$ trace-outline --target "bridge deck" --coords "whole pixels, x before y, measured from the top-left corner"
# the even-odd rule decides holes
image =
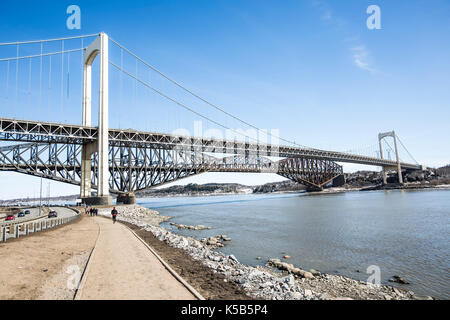
[[[257,144],[245,142],[223,140],[171,135],[172,134],[146,132],[131,130],[109,129],[109,140],[110,146],[126,146],[140,148],[151,146],[169,150],[177,148],[199,152],[265,156],[281,157],[281,158],[302,157],[348,163],[388,167],[394,167],[398,164],[394,161],[340,152],[266,144]],[[97,141],[97,127],[89,127],[77,125],[0,118],[0,140],[5,141],[75,144],[83,144]],[[409,169],[421,169],[419,164],[401,163],[402,168]]]

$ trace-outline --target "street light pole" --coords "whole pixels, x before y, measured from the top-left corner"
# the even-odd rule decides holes
[[[41,216],[42,204],[42,178],[41,176],[40,185],[40,195],[39,210],[39,216]]]

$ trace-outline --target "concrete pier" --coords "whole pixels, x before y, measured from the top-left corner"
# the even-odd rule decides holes
[[[87,197],[81,198],[83,204],[85,204],[89,206],[101,206],[112,205],[113,201],[111,196],[94,196],[90,197]]]
[[[136,198],[135,194],[131,192],[132,193],[120,194],[117,198],[117,203],[120,203],[128,205],[129,204],[136,204]]]

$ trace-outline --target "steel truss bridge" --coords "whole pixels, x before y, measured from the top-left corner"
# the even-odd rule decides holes
[[[329,184],[339,185],[344,183],[342,163],[354,163],[382,167],[386,178],[386,169],[394,168],[400,173],[402,169],[415,170],[421,169],[420,165],[400,162],[398,153],[395,132],[379,135],[381,158],[292,146],[282,146],[241,141],[232,141],[129,130],[111,129],[108,124],[109,93],[109,66],[111,65],[127,76],[163,97],[207,120],[211,120],[152,87],[146,82],[109,60],[109,42],[113,42],[131,56],[189,94],[237,120],[256,128],[203,99],[166,76],[103,33],[96,35],[13,43],[4,43],[0,46],[17,46],[17,56],[0,60],[7,63],[8,77],[10,60],[16,62],[16,95],[19,91],[17,86],[19,59],[30,59],[29,85],[31,85],[31,58],[41,58],[40,87],[42,91],[42,56],[82,51],[83,74],[82,95],[82,124],[78,125],[0,118],[0,139],[3,143],[0,149],[0,171],[12,171],[81,186],[80,197],[84,199],[92,198],[91,188],[97,190],[98,203],[111,203],[110,193],[123,194],[146,189],[207,172],[229,172],[274,173],[307,186],[309,189],[318,190]],[[99,56],[99,85],[98,126],[92,126],[92,62]],[[383,159],[381,140],[390,136],[394,137],[396,152],[396,161]],[[64,51],[64,40],[96,36],[89,46],[74,50]],[[41,43],[41,55],[19,57],[19,45],[30,43]],[[62,52],[42,53],[42,43],[62,40]],[[211,121],[226,128],[215,120]]]
[[[397,167],[396,161],[368,157],[344,153],[313,149],[305,149],[293,147],[179,136],[160,133],[152,133],[129,130],[109,129],[109,188],[111,193],[121,193],[142,190],[205,172],[226,172],[275,173],[294,181],[304,184],[314,189],[320,189],[343,174],[343,168],[335,162],[344,162],[386,167]],[[98,128],[85,126],[6,119],[0,118],[0,140],[16,143],[0,148],[0,170],[18,172],[77,185],[81,185],[81,155],[83,146],[97,144]],[[91,184],[95,189],[98,182],[98,158],[95,152],[91,160],[92,169]],[[401,163],[403,169],[419,170],[420,166],[415,164]],[[279,157],[283,160],[271,161],[268,157]],[[211,154],[222,155],[219,159]]]

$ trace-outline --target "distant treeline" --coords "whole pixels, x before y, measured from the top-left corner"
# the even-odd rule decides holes
[[[450,164],[448,165],[447,165],[438,169],[437,170],[437,174],[441,176],[450,176]]]
[[[224,193],[237,192],[241,189],[246,188],[245,186],[238,184],[205,184],[201,185],[197,184],[190,184],[182,186],[174,186],[162,189],[156,189],[140,191],[136,192],[136,195],[140,197],[142,196],[155,195],[178,194],[184,194],[207,193]]]

